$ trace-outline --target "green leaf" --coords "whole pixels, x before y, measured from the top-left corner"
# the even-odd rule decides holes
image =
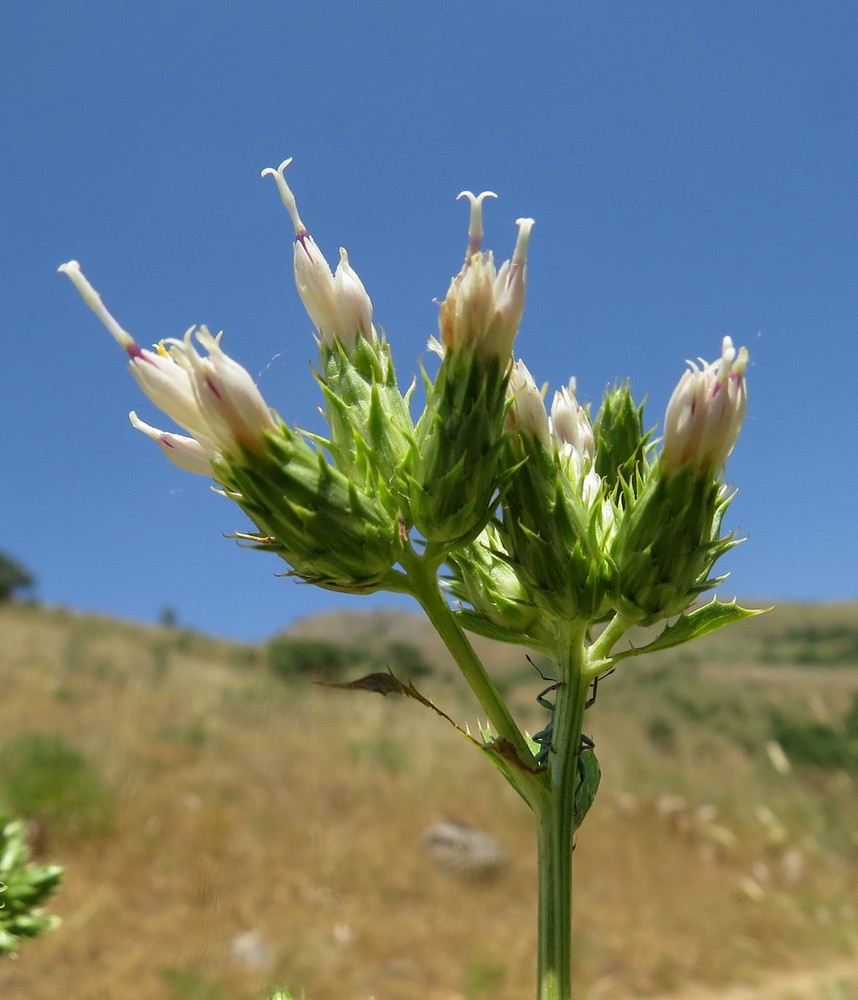
[[[506,643],[521,645],[531,648],[542,648],[543,644],[535,637],[523,632],[517,632],[494,623],[478,612],[467,609],[462,609],[455,612],[455,617],[463,629],[486,638]]]
[[[666,626],[662,632],[650,643],[613,654],[609,659],[612,665],[625,658],[662,650],[679,645],[715,631],[734,623],[770,611],[772,608],[754,609],[746,609],[738,606],[735,599],[727,604],[713,599],[710,603],[687,614],[682,614],[674,624]]]

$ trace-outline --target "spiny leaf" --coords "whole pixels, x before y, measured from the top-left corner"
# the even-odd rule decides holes
[[[531,805],[520,784],[521,773],[531,776],[535,773],[520,757],[515,747],[505,738],[492,738],[487,730],[481,731],[485,743],[475,739],[467,729],[461,727],[445,712],[418,691],[411,681],[403,682],[388,671],[374,673],[350,682],[316,681],[318,685],[342,689],[371,691],[386,696],[394,694],[411,698],[433,711],[451,725],[457,732],[489,757],[498,769],[527,803]]]
[[[735,600],[726,604],[713,599],[710,603],[686,614],[682,614],[674,624],[666,626],[662,632],[650,643],[613,654],[610,658],[612,664],[629,657],[673,647],[718,630],[736,622],[770,611],[772,608],[754,609],[739,608]]]
[[[316,681],[319,685],[338,688],[371,691],[385,696],[393,694],[416,696],[418,700],[422,700],[415,690],[413,694],[409,691],[410,681],[407,686],[400,681],[390,672],[376,672],[359,679],[349,682]]]

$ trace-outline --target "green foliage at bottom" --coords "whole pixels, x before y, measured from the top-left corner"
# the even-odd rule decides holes
[[[170,1000],[229,1000],[228,994],[223,987],[206,979],[195,969],[182,970],[171,968],[161,970],[161,977],[170,989]]]
[[[505,969],[496,962],[488,958],[481,958],[471,962],[465,972],[463,992],[466,1000],[491,1000],[499,991],[503,984],[505,976]]]
[[[58,923],[59,918],[43,915],[42,906],[55,891],[62,877],[62,869],[56,865],[34,865],[29,863],[29,849],[26,842],[24,822],[0,814],[0,954],[13,954],[23,939],[34,937]]]

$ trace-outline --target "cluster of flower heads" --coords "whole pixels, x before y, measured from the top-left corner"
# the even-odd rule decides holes
[[[554,545],[544,523],[551,517],[573,523],[559,531],[556,544],[572,544],[583,561],[575,571],[595,580],[593,546],[605,545],[605,530],[619,512],[635,510],[621,544],[635,547],[635,572],[652,590],[662,570],[640,569],[640,549],[651,562],[658,547],[640,536],[648,501],[638,477],[654,463],[641,458],[650,447],[639,423],[611,411],[633,412],[622,393],[607,396],[594,427],[575,395],[574,380],[556,392],[548,410],[541,390],[522,361],[514,361],[513,348],[525,303],[527,246],[534,220],[521,218],[513,256],[497,269],[492,253],[482,249],[484,200],[494,194],[461,192],[470,204],[468,244],[462,269],[453,278],[439,310],[439,339],[429,344],[443,358],[423,415],[415,425],[408,411],[409,394],[397,391],[388,345],[374,327],[372,303],[344,248],[333,272],[298,213],[296,199],[284,177],[290,159],[261,173],[272,176],[294,227],[293,268],[298,292],[319,336],[320,374],[332,434],[327,444],[337,469],[348,478],[349,512],[380,503],[379,515],[400,522],[394,536],[404,540],[413,525],[427,542],[453,550],[479,541],[534,588],[555,586],[556,569],[531,568],[522,548]],[[113,318],[74,260],[60,267],[127,354],[132,374],[147,397],[186,433],[157,429],[131,413],[132,424],[153,439],[178,467],[215,478],[259,521],[269,521],[264,505],[238,490],[232,471],[269,461],[285,439],[295,455],[297,438],[268,406],[248,372],[223,351],[220,340],[204,326],[145,350]],[[719,360],[688,365],[668,404],[658,468],[663,480],[682,474],[717,486],[706,493],[709,526],[701,522],[699,548],[712,550],[711,526],[719,504],[720,472],[735,443],[745,412],[747,352],[724,338]],[[280,554],[306,568],[313,555],[297,555],[287,546]],[[507,504],[506,527],[494,518],[499,496]],[[527,487],[507,488],[523,465]],[[301,451],[301,460],[308,470],[313,462]],[[543,491],[533,507],[529,493]],[[472,552],[474,566],[486,555]],[[673,497],[677,511],[689,506]],[[301,509],[313,509],[312,496]]]

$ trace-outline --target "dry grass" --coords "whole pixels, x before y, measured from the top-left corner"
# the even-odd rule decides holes
[[[118,797],[113,823],[83,839],[63,834],[46,822],[36,828],[42,853],[67,865],[67,881],[55,905],[64,925],[0,967],[0,996],[14,1000],[258,1000],[278,982],[317,1000],[515,1000],[532,994],[535,868],[530,815],[489,766],[437,718],[413,703],[274,681],[255,648],[19,606],[0,607],[0,745],[27,730],[58,734],[93,762]],[[838,719],[858,688],[858,669],[808,671],[741,663],[740,643],[710,667],[703,651],[685,672],[643,668],[632,661],[605,683],[588,721],[604,768],[603,789],[576,847],[577,981],[588,1000],[617,1000],[679,992],[696,983],[713,989],[833,961],[858,949],[858,810],[853,777],[842,773],[777,775],[763,749],[770,708]],[[419,841],[423,829],[440,819],[457,819],[492,833],[513,861],[496,881],[474,884],[437,871]],[[519,652],[506,650],[493,659],[532,731],[540,722],[533,698],[539,686]],[[475,721],[467,696],[444,669],[418,685],[460,719]],[[256,965],[233,954],[234,941],[243,938]]]

